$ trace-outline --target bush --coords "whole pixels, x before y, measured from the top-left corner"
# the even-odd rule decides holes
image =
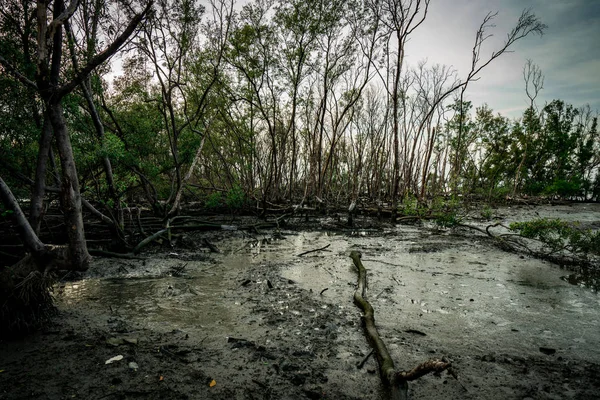
[[[582,191],[581,183],[578,179],[574,179],[570,181],[559,179],[554,181],[554,182],[544,190],[548,194],[553,195],[557,195],[561,197],[566,197],[575,196],[579,195]]]
[[[492,219],[493,217],[493,212],[492,208],[488,205],[486,205],[481,211],[480,213],[482,217],[483,218],[488,221]]]
[[[214,192],[207,196],[205,203],[206,208],[211,209],[215,209],[220,207],[222,202],[222,196],[220,192]]]
[[[226,205],[233,210],[234,209],[240,209],[244,206],[245,202],[245,194],[241,188],[237,185],[233,186],[227,193],[225,201]]]

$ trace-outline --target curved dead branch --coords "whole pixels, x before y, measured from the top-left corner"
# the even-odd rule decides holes
[[[354,294],[354,304],[363,311],[362,319],[364,326],[365,334],[375,353],[379,366],[380,376],[384,385],[390,389],[390,397],[393,399],[407,399],[408,382],[417,379],[422,376],[432,372],[441,372],[451,367],[450,363],[437,360],[429,360],[421,364],[409,371],[396,371],[393,361],[385,344],[379,335],[375,324],[374,315],[374,309],[365,298],[365,294],[367,283],[366,270],[361,261],[361,253],[357,251],[352,251],[350,255],[358,271],[358,281],[357,288]]]

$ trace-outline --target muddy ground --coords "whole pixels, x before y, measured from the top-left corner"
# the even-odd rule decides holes
[[[0,399],[383,399],[386,395],[381,386],[374,357],[369,358],[361,369],[357,367],[370,351],[360,324],[360,311],[351,303],[357,277],[349,254],[351,250],[360,250],[369,275],[368,299],[375,308],[376,323],[399,369],[409,369],[430,358],[451,359],[459,378],[427,376],[409,384],[412,399],[600,399],[600,298],[594,286],[555,265],[497,249],[486,238],[471,231],[440,231],[432,225],[390,226],[359,218],[360,229],[342,230],[334,218],[309,223],[292,220],[285,228],[255,232],[229,231],[189,234],[174,248],[153,247],[138,260],[96,259],[88,274],[66,277],[54,288],[58,312],[52,324],[40,332],[16,341],[0,343]],[[497,218],[505,222],[524,220],[538,215],[578,220],[598,230],[600,213],[598,204],[551,207],[515,207],[492,210]],[[209,239],[222,253],[210,253],[202,239]],[[298,256],[302,252],[326,246],[324,250]]]

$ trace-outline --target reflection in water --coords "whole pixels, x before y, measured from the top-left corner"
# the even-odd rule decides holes
[[[56,299],[66,307],[75,306],[93,302],[94,306],[151,329],[163,327],[170,330],[177,329],[190,331],[203,330],[217,325],[230,326],[240,319],[241,306],[226,299],[225,293],[237,283],[231,279],[231,273],[236,273],[248,266],[251,261],[247,255],[240,254],[232,257],[225,257],[221,266],[223,272],[216,274],[205,272],[206,264],[199,262],[189,262],[186,270],[188,277],[163,276],[155,278],[140,278],[88,279],[64,285]],[[177,260],[160,260],[161,263],[177,263]]]
[[[154,259],[146,269],[162,275],[155,277],[130,277],[107,279],[86,279],[66,284],[58,290],[57,301],[66,308],[92,304],[105,312],[109,312],[149,329],[179,329],[191,332],[203,330],[222,331],[232,330],[235,325],[248,316],[248,311],[241,305],[228,298],[227,293],[239,286],[239,273],[253,265],[269,262],[288,262],[295,258],[294,254],[314,244],[314,235],[300,235],[287,237],[265,238],[250,241],[242,240],[225,243],[223,247],[228,254],[219,257],[214,265],[208,268],[206,263],[197,261],[186,262],[184,272],[178,259]],[[171,274],[179,268],[180,274]]]
[[[80,281],[74,284],[65,286],[58,300],[67,306],[83,302],[93,301],[98,306],[106,310],[111,310],[133,322],[140,323],[149,327],[168,326],[172,329],[198,329],[216,324],[227,324],[231,322],[231,315],[234,311],[235,305],[222,301],[223,294],[229,281],[225,281],[220,277],[206,275],[187,279],[168,277],[153,279],[136,279],[128,278],[103,280],[99,279],[91,279]]]

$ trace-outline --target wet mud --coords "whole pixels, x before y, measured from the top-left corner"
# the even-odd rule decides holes
[[[375,321],[398,369],[409,369],[430,358],[448,358],[459,376],[426,376],[410,384],[411,399],[600,399],[600,297],[589,280],[598,279],[592,272],[587,278],[549,263],[498,249],[483,236],[464,231],[440,231],[429,225],[387,226],[366,229],[330,230],[331,220],[303,231],[295,228],[249,234],[238,231],[195,234],[188,237],[188,246],[144,255],[144,260],[97,259],[89,274],[60,282],[54,290],[59,313],[52,324],[43,331],[16,341],[0,343],[0,399],[356,399],[385,399],[373,356],[358,368],[370,351],[360,323],[360,312],[351,301],[357,278],[349,252],[359,250],[368,273],[368,299],[375,309]],[[543,215],[572,218],[595,227],[600,210],[573,206],[495,209],[496,217],[507,222]],[[207,237],[222,253],[209,253],[201,244]],[[324,250],[297,255],[327,246]]]

